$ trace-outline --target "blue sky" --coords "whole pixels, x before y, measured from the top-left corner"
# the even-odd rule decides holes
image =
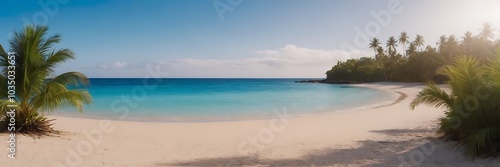
[[[324,77],[324,72],[329,69],[338,61],[365,56],[372,56],[363,37],[371,38],[376,37],[384,41],[390,36],[398,36],[401,31],[406,31],[413,37],[417,34],[423,35],[428,45],[434,45],[440,35],[455,35],[460,36],[467,31],[478,33],[482,23],[489,22],[500,29],[500,9],[500,1],[492,0],[461,1],[445,0],[440,1],[424,0],[261,0],[242,0],[239,4],[224,0],[113,0],[43,0],[35,1],[22,0],[2,2],[0,17],[2,24],[0,28],[0,42],[7,50],[8,40],[13,31],[20,31],[25,24],[35,23],[48,25],[51,33],[62,34],[63,40],[58,47],[70,48],[76,53],[77,59],[66,63],[57,68],[56,74],[68,71],[80,71],[91,77],[149,77],[153,68],[159,77]],[[391,18],[381,17],[383,22],[379,21],[372,13],[389,13]],[[214,3],[222,10],[228,10],[219,15]]]

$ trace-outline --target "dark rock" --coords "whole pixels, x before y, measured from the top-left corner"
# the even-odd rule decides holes
[[[324,80],[301,80],[299,81],[295,81],[295,83],[324,83]]]
[[[295,81],[295,83],[319,83],[334,84],[353,84],[356,82],[346,81],[328,81],[324,79],[322,80],[305,80]]]

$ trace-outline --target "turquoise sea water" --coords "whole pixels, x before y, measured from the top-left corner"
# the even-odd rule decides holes
[[[135,79],[90,79],[91,85],[87,88],[93,97],[93,104],[85,106],[83,113],[78,113],[75,109],[63,108],[55,112],[55,115],[101,118],[147,121],[202,121],[248,119],[256,119],[274,116],[274,111],[286,112],[291,115],[310,114],[320,112],[331,112],[336,110],[357,107],[389,100],[394,96],[390,93],[373,89],[354,87],[347,85],[338,85],[303,83],[294,83],[297,79],[158,79],[154,78],[148,79],[139,78]]]

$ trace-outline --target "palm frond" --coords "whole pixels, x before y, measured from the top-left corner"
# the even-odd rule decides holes
[[[47,57],[47,59],[44,64],[44,68],[48,68],[51,72],[53,68],[60,63],[64,62],[69,59],[75,59],[74,54],[71,50],[67,49],[60,49],[60,50],[53,52],[50,53]]]
[[[427,104],[432,105],[438,108],[444,106],[448,109],[444,117],[439,120],[439,132],[449,139],[458,141],[465,146],[465,153],[470,159],[480,155],[490,156],[497,154],[500,150],[500,124],[498,120],[500,119],[500,54],[499,59],[495,61],[478,62],[475,58],[465,56],[456,58],[453,64],[445,66],[439,69],[438,73],[445,75],[449,78],[449,83],[453,92],[449,95],[434,84],[430,83],[420,92],[410,105],[411,109],[420,104]],[[473,99],[473,105],[466,99]],[[485,63],[486,65],[480,64]]]
[[[488,127],[486,128],[479,129],[475,130],[472,130],[462,142],[466,145],[465,152],[468,157],[473,159],[476,156],[481,154],[482,153],[488,156],[494,155],[500,143],[496,141],[491,140],[494,139],[499,140],[500,129],[495,127]]]
[[[436,108],[445,107],[449,109],[450,108],[454,105],[454,101],[452,97],[452,95],[450,95],[446,92],[440,88],[434,83],[428,82],[430,83],[427,83],[425,88],[418,93],[415,99],[410,103],[410,107],[412,110],[417,106],[421,104],[426,104],[435,106]]]
[[[82,86],[88,86],[89,82],[88,78],[84,74],[77,72],[67,72],[56,77],[48,81],[43,92],[36,97],[35,96],[29,105],[36,109],[40,108],[51,111],[63,105],[68,105],[73,106],[79,109],[79,111],[82,111],[83,104],[88,104],[92,102],[92,99],[90,95],[87,91],[77,90],[71,90],[67,88],[71,86],[75,87]]]
[[[497,54],[497,59],[493,60],[488,67],[487,67],[490,72],[491,70],[491,74],[493,82],[493,83],[497,83],[500,84],[500,48]],[[499,84],[498,86],[500,86]]]
[[[20,132],[33,133],[42,133],[51,131],[50,122],[42,113],[46,111],[52,111],[65,105],[75,107],[81,112],[84,105],[92,103],[92,98],[88,91],[74,89],[89,85],[89,80],[84,74],[76,72],[68,72],[51,79],[49,78],[53,73],[56,66],[61,63],[69,59],[74,59],[74,53],[68,49],[54,49],[53,46],[61,41],[61,36],[57,34],[47,37],[48,28],[45,26],[27,26],[20,32],[14,32],[14,36],[9,41],[10,49],[16,53],[16,62],[15,66],[16,74],[16,96],[19,108],[19,117],[18,119]],[[7,96],[6,92],[6,76],[0,74],[0,89],[3,101],[0,101],[0,110],[5,111],[7,103],[5,100]],[[8,56],[0,45],[0,66],[4,69],[9,65],[8,60]]]
[[[83,105],[85,104],[89,104],[92,102],[92,98],[89,92],[84,90],[69,90],[61,89],[64,91],[57,92],[53,91],[45,92],[42,94],[37,98],[35,100],[33,104],[34,109],[40,109],[44,110],[49,111],[49,112],[66,105],[67,106],[72,106],[76,108],[81,112],[83,111]]]
[[[51,49],[53,45],[60,42],[61,40],[61,36],[59,34],[55,34],[55,35],[49,37],[41,42],[39,47],[42,54],[47,52]]]

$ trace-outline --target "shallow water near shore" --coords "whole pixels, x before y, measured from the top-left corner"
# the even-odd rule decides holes
[[[290,115],[301,115],[325,112],[332,112],[343,109],[359,107],[391,100],[394,96],[392,93],[375,89],[343,85],[300,83],[294,83],[297,79],[158,79],[154,78],[148,79],[137,78],[117,79],[94,78],[90,79],[91,85],[87,88],[93,97],[93,103],[84,107],[84,112],[80,113],[75,109],[65,107],[54,112],[53,115],[76,117],[116,119],[139,121],[216,121],[269,118],[280,113],[286,113]]]

